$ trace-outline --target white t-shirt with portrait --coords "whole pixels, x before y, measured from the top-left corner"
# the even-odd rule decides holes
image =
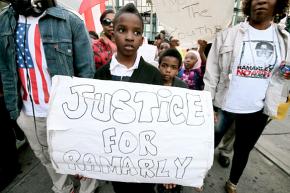
[[[253,113],[261,110],[264,106],[264,101],[268,85],[274,69],[278,67],[281,61],[281,55],[275,28],[272,25],[265,30],[259,30],[250,26],[244,37],[242,45],[241,45],[239,57],[237,57],[232,67],[231,79],[228,91],[225,96],[223,103],[222,109],[229,112],[238,113]]]

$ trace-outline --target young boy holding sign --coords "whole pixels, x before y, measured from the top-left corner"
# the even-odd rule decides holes
[[[120,9],[118,13],[116,13],[113,23],[113,40],[115,41],[117,48],[117,53],[113,55],[112,59],[108,65],[105,65],[98,69],[95,75],[95,79],[109,80],[122,81],[142,83],[159,85],[163,84],[160,72],[153,66],[144,61],[144,60],[137,52],[138,48],[142,45],[143,39],[143,21],[141,16],[135,6],[131,3],[127,4],[127,5]],[[154,184],[139,183],[135,183],[113,182],[114,191],[117,193],[155,193],[154,188]]]

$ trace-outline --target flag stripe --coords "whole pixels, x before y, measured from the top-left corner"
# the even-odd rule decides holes
[[[100,4],[104,4],[105,5],[106,0],[83,0],[81,4],[79,9],[79,13],[82,14],[96,5]]]
[[[99,34],[102,32],[102,26],[100,22],[100,19],[99,19],[102,13],[100,5],[97,5],[92,8],[93,17],[95,25],[95,26],[96,31],[95,32]]]
[[[27,90],[26,85],[24,85],[22,84],[26,82],[25,79],[25,71],[24,73],[25,69],[21,68],[20,67],[18,71],[20,76],[21,82],[23,89],[23,100],[25,100],[26,102],[28,94]]]
[[[84,16],[86,26],[89,31],[96,31],[94,32],[100,31],[98,25],[99,21],[99,17],[97,18],[94,17],[95,15],[93,8],[96,8],[98,5],[98,9],[102,14],[106,9],[106,7],[105,2],[108,0],[83,0],[81,4],[78,12]]]
[[[47,84],[44,73],[42,67],[42,62],[41,47],[40,36],[39,27],[37,23],[35,30],[35,49],[36,63],[38,67],[41,77],[42,86],[44,94],[44,99],[45,103],[48,103],[49,99],[49,94]]]
[[[100,4],[101,12],[102,14],[106,9],[105,1],[107,0],[101,0]]]
[[[94,24],[92,9],[90,9],[86,11],[85,10],[84,15],[86,24],[88,31],[95,31],[95,22]]]
[[[36,78],[35,69],[33,69],[29,68],[30,79],[31,83],[32,91],[32,96],[33,100],[35,103],[36,104],[40,104],[39,102],[38,91],[38,87]]]

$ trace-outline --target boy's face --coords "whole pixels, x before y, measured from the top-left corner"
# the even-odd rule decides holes
[[[162,44],[161,42],[158,53],[159,56],[166,50],[170,48],[170,44],[166,42],[163,42]]]
[[[154,41],[154,45],[158,47],[156,48],[159,48],[162,41],[161,39],[157,39]]]
[[[184,59],[184,66],[186,69],[190,69],[194,67],[194,66],[197,62],[198,61],[197,57],[194,53],[188,52],[190,53],[187,53]]]
[[[179,62],[177,58],[170,56],[167,56],[163,57],[160,64],[159,65],[159,69],[161,73],[164,83],[172,83],[174,77],[178,74],[179,66]]]
[[[137,53],[138,48],[142,45],[143,41],[143,35],[142,37],[143,29],[142,22],[141,22],[139,17],[137,15],[129,13],[124,13],[119,16],[119,17],[115,24],[114,29],[114,33],[113,40],[115,41],[117,48],[117,53],[118,57],[135,57]]]
[[[174,37],[170,40],[170,46],[174,48],[180,45],[180,43],[178,39]]]

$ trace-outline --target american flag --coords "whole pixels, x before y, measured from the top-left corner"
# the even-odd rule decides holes
[[[45,67],[46,69],[46,63],[42,46],[41,38],[38,24],[33,25],[25,23],[18,23],[16,34],[17,38],[16,39],[17,49],[16,47],[17,53],[17,60],[18,70],[22,85],[23,91],[23,100],[28,102],[28,93],[30,92],[32,96],[33,102],[36,104],[43,104],[41,103],[47,104],[49,100],[49,90],[50,78],[47,73]]]
[[[106,7],[105,2],[108,0],[82,0],[81,4],[79,8],[79,13],[84,17],[87,29],[89,30],[87,31],[94,31],[98,33],[99,33],[102,31],[102,27],[100,22],[99,19],[102,13],[106,10]]]

